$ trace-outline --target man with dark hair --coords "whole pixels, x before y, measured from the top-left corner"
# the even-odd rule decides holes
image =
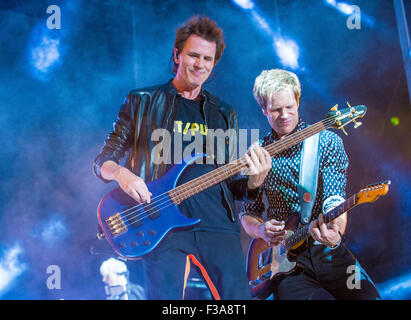
[[[187,23],[177,30],[174,45],[173,55],[178,56],[181,52],[188,38],[192,35],[196,35],[210,42],[215,42],[216,47],[214,61],[214,66],[219,61],[225,48],[224,36],[221,28],[218,28],[216,22],[205,17],[199,18],[199,16],[194,16]],[[178,68],[178,62],[174,61],[174,65],[173,72],[176,73]]]
[[[106,182],[116,180],[122,189],[138,202],[150,202],[151,193],[146,184],[163,176],[173,163],[153,161],[154,151],[156,146],[152,135],[156,129],[164,129],[171,133],[171,145],[162,148],[162,159],[177,159],[175,144],[182,143],[181,151],[190,145],[193,137],[201,139],[201,144],[206,150],[208,131],[220,129],[237,134],[237,118],[233,109],[202,88],[220,58],[225,46],[222,31],[215,22],[205,17],[195,16],[177,30],[173,56],[175,76],[168,84],[131,91],[124,101],[114,126],[94,164],[95,174]],[[242,200],[253,193],[248,191],[257,188],[263,181],[270,167],[270,156],[264,149],[257,146],[244,157],[248,168],[248,177],[237,175],[183,201],[179,206],[180,211],[188,217],[201,219],[201,223],[189,231],[174,231],[168,234],[158,247],[144,256],[143,263],[146,282],[145,287],[148,299],[184,299],[184,291],[191,263],[198,267],[215,299],[249,299],[249,289],[245,273],[239,226],[234,217],[234,199]],[[189,166],[178,179],[180,184],[214,170],[220,163],[194,164]],[[233,148],[224,142],[223,147],[211,150],[215,158],[222,158],[227,162],[234,158]],[[119,159],[128,152],[125,168],[119,164]],[[182,137],[182,141],[177,141],[178,137]],[[173,157],[167,156],[174,153]]]

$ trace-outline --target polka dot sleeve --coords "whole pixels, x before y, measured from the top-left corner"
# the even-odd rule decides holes
[[[323,133],[327,136],[323,140],[327,142],[323,144],[322,157],[320,165],[321,178],[322,182],[321,202],[324,203],[325,200],[332,196],[337,196],[345,198],[346,194],[345,190],[346,188],[346,175],[349,163],[343,144],[342,139],[337,134],[327,131]]]
[[[262,218],[262,216],[265,211],[265,205],[263,199],[263,192],[264,192],[262,188],[259,188],[259,191],[257,196],[255,200],[251,201],[247,201],[243,202],[243,206],[241,211],[239,215],[240,220],[244,214],[250,215],[255,217]]]

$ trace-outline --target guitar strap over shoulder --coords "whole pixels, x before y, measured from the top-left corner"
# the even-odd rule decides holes
[[[300,219],[302,224],[307,224],[310,220],[312,211],[316,196],[317,188],[319,165],[319,147],[320,132],[304,140],[301,155],[301,162],[299,174],[299,181],[298,190],[301,208]]]

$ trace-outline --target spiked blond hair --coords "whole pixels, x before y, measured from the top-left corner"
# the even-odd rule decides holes
[[[301,85],[297,75],[289,71],[281,69],[273,69],[269,70],[263,70],[260,75],[256,78],[253,91],[254,96],[257,102],[263,110],[265,110],[268,102],[271,98],[273,94],[282,90],[289,88],[291,88],[295,96],[298,106],[301,93]]]

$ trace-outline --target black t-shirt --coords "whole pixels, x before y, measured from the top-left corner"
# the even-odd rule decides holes
[[[203,114],[201,101],[185,99],[179,95],[176,102],[176,115],[174,123],[174,131],[171,135],[172,164],[179,163],[187,154],[202,153],[206,153],[206,138],[208,130]],[[240,233],[239,224],[230,222],[229,216],[229,207],[223,196],[223,191],[220,184],[217,184],[183,201],[179,206],[179,210],[187,217],[197,218],[201,219],[201,223],[193,228],[192,231],[206,231],[229,232]],[[203,164],[192,164],[187,167],[180,176],[177,186],[209,172],[217,168],[214,164],[206,164],[204,159]]]

